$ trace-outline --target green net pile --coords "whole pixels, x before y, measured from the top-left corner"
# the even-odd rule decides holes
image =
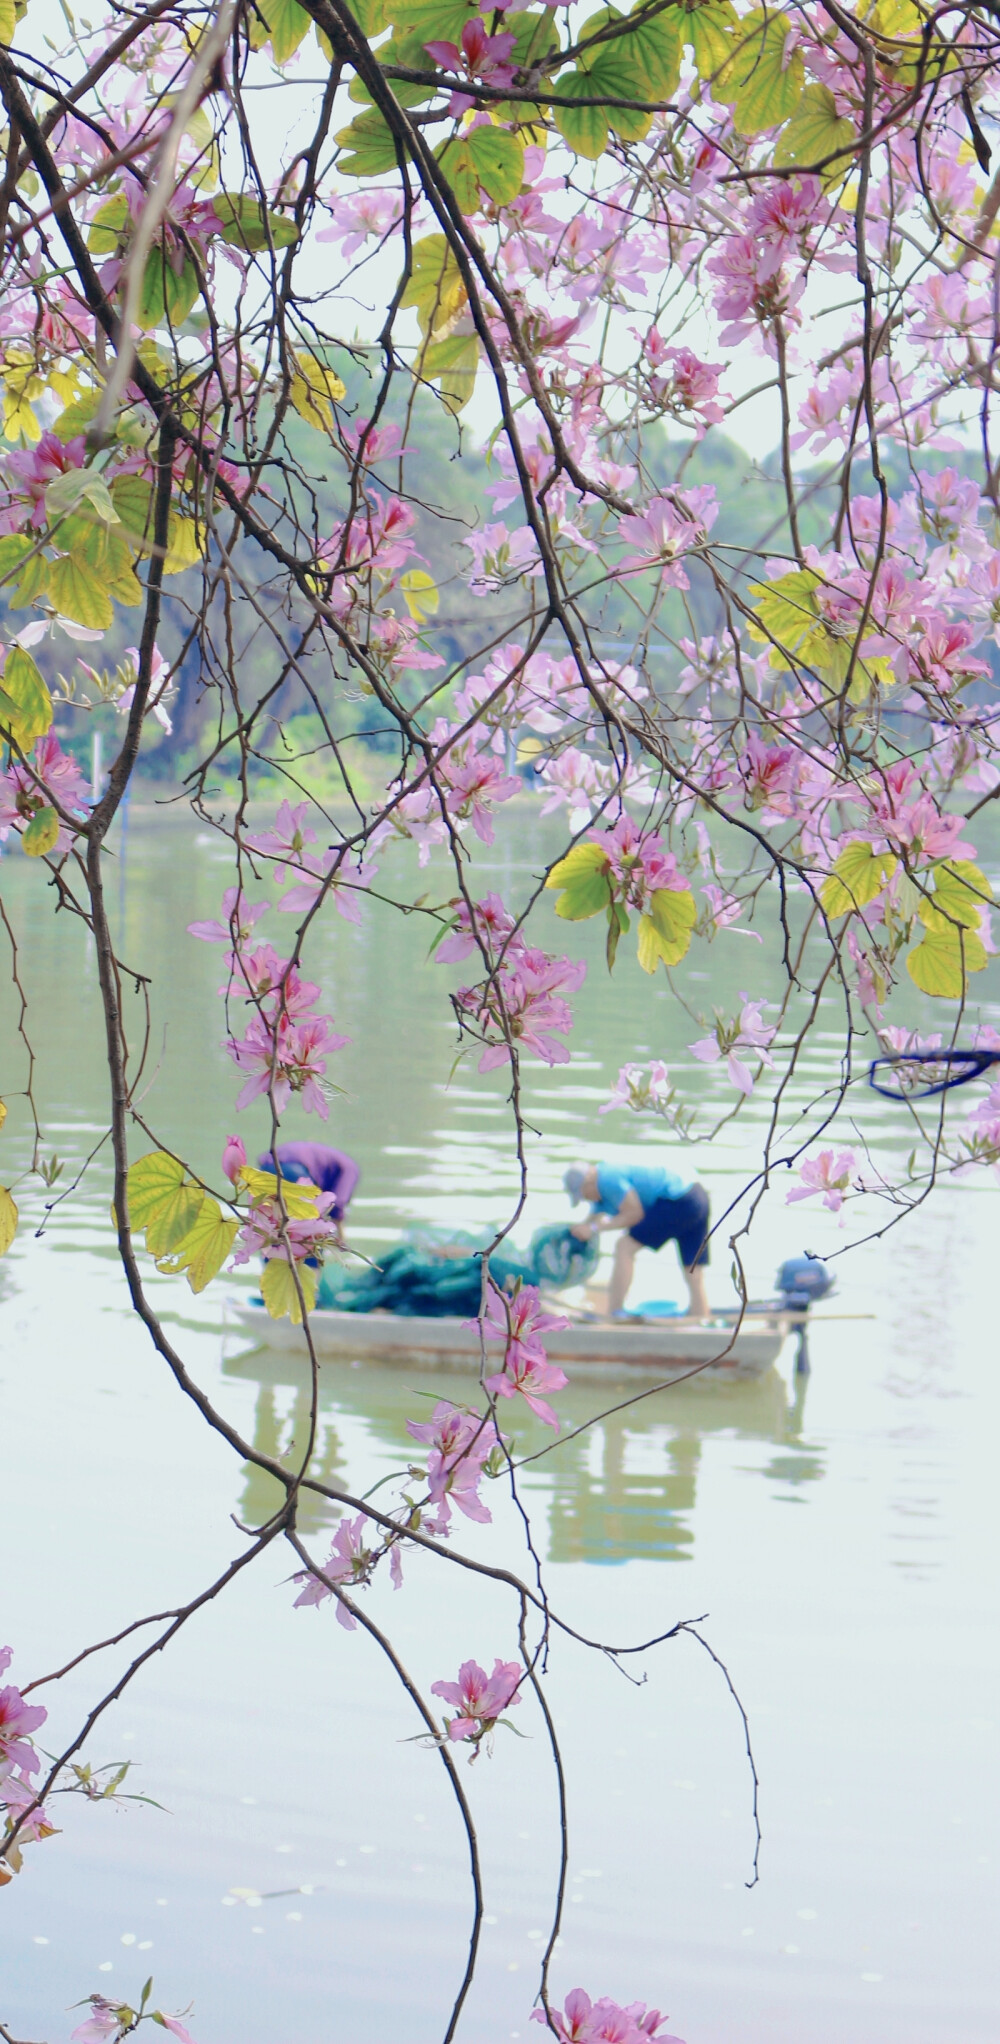
[[[477,1234],[427,1227],[411,1229],[400,1242],[380,1253],[378,1266],[355,1271],[327,1264],[320,1279],[316,1303],[319,1309],[360,1312],[380,1310],[411,1317],[475,1317],[480,1309],[482,1281],[481,1256],[493,1238],[491,1230]],[[599,1257],[596,1241],[580,1241],[565,1225],[547,1225],[536,1230],[526,1251],[517,1251],[504,1244],[490,1258],[490,1273],[496,1286],[511,1291],[518,1282],[555,1290],[580,1283],[594,1272]]]

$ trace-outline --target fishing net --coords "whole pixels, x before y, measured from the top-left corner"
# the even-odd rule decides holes
[[[315,1302],[320,1309],[356,1312],[388,1311],[403,1317],[476,1317],[481,1303],[481,1256],[493,1238],[491,1230],[479,1234],[426,1227],[411,1229],[400,1242],[380,1253],[378,1266],[354,1271],[328,1264],[323,1270]],[[595,1240],[581,1241],[566,1226],[548,1225],[536,1230],[526,1251],[517,1251],[504,1245],[489,1258],[492,1281],[503,1290],[512,1291],[518,1282],[558,1289],[581,1282],[593,1273],[599,1257]]]

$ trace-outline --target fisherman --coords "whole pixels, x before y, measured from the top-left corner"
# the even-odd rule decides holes
[[[709,1261],[710,1204],[703,1185],[657,1166],[620,1167],[603,1163],[574,1165],[565,1172],[564,1185],[571,1202],[590,1201],[592,1209],[590,1218],[572,1226],[572,1233],[582,1240],[607,1232],[620,1231],[608,1293],[608,1316],[621,1316],[632,1280],[636,1255],[641,1246],[657,1251],[669,1241],[675,1241],[687,1283],[689,1317],[700,1321],[710,1317],[704,1273]]]
[[[360,1168],[353,1158],[331,1146],[307,1141],[280,1144],[258,1158],[259,1169],[274,1173],[289,1182],[308,1181],[322,1192],[335,1194],[334,1205],[329,1209],[328,1218],[337,1224],[337,1247],[344,1247],[343,1224],[347,1208],[359,1182]]]

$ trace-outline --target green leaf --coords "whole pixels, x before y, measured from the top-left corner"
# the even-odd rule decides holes
[[[691,45],[698,74],[703,81],[712,79],[733,52],[733,30],[738,28],[738,18],[730,0],[702,0],[702,4],[688,10],[683,19],[683,38]]]
[[[295,53],[311,25],[311,18],[296,0],[257,0],[258,7],[268,24],[273,55],[276,64],[283,65]]]
[[[415,243],[412,252],[412,269],[401,300],[401,306],[416,308],[421,335],[433,341],[446,338],[467,303],[466,287],[451,249],[443,234],[432,234]]]
[[[395,26],[408,31],[419,39],[422,44],[428,41],[445,40],[460,45],[463,27],[479,13],[475,0],[385,0],[385,16]],[[434,68],[432,59],[428,56],[427,69]]]
[[[33,857],[44,856],[53,849],[59,836],[60,824],[59,818],[54,808],[44,807],[37,811],[21,836],[21,845],[27,855]]]
[[[875,851],[865,840],[848,844],[835,861],[832,874],[827,878],[820,890],[820,903],[827,916],[839,916],[853,909],[859,909],[876,900],[895,872],[898,862],[894,854]]]
[[[129,230],[131,218],[125,194],[119,194],[110,198],[100,206],[94,216],[87,234],[87,246],[93,254],[101,256],[116,254],[119,243]]]
[[[419,374],[436,383],[450,410],[457,416],[474,394],[479,358],[479,345],[476,334],[452,334],[442,341],[428,342],[423,349],[416,366]]]
[[[478,211],[480,207],[479,180],[466,135],[459,135],[444,142],[435,152],[442,174],[447,178],[456,202],[462,213],[467,215]]]
[[[11,735],[23,752],[27,752],[36,739],[48,731],[52,722],[53,710],[49,690],[32,657],[24,648],[15,645],[9,648],[0,678],[0,723]]]
[[[919,989],[932,997],[961,999],[966,991],[967,974],[983,970],[989,960],[981,940],[969,930],[961,930],[945,925],[941,929],[929,930],[916,947],[908,954],[906,962],[909,975]]]
[[[0,1187],[0,1256],[6,1254],[14,1238],[18,1220],[18,1208],[8,1189]]]
[[[588,874],[598,871],[606,871],[608,864],[607,855],[601,846],[591,842],[582,842],[573,847],[568,854],[551,868],[545,882],[546,889],[559,889]]]
[[[379,175],[398,167],[397,147],[391,131],[381,112],[373,107],[356,117],[348,127],[338,132],[335,138],[342,153],[337,158],[337,169],[347,176],[364,177]]]
[[[26,534],[11,534],[0,537],[0,585],[16,572],[19,562],[31,551],[32,541]]]
[[[282,1192],[285,1211],[290,1219],[317,1218],[318,1189],[308,1181],[282,1181]],[[277,1197],[278,1181],[275,1175],[247,1165],[239,1173],[239,1187],[246,1191],[254,1204]]]
[[[489,125],[473,129],[467,138],[467,147],[480,185],[499,206],[508,204],[520,193],[524,169],[524,148],[519,138],[508,130]]]
[[[278,1258],[269,1258],[265,1265],[261,1285],[262,1294],[269,1316],[276,1319],[290,1317],[294,1325],[301,1324],[302,1314],[291,1266],[286,1260]],[[302,1261],[296,1266],[307,1310],[311,1311],[315,1303],[317,1283],[317,1272]]]
[[[130,1166],[127,1175],[127,1185],[130,1220],[133,1227],[142,1229],[166,1207],[176,1194],[185,1177],[185,1168],[180,1161],[162,1151],[156,1150],[141,1157]]]
[[[656,889],[651,896],[649,913],[640,916],[638,947],[638,962],[646,973],[653,973],[660,961],[669,966],[681,961],[690,947],[692,932],[697,921],[697,907],[690,890]]]
[[[680,78],[681,60],[685,37],[685,19],[681,10],[675,8],[636,25],[629,33],[608,46],[607,51],[627,70],[631,80],[631,90],[625,91],[620,88],[621,96],[655,100],[669,100],[676,90]],[[642,0],[633,13],[641,13]]]
[[[99,410],[102,392],[98,387],[86,391],[65,409],[56,419],[51,430],[64,443],[88,430]]]
[[[796,569],[784,576],[764,584],[750,584],[748,594],[756,600],[753,607],[760,625],[748,622],[749,635],[758,642],[769,643],[776,641],[779,647],[808,659],[811,647],[823,648],[828,638],[812,594],[823,579],[811,569]]]
[[[49,564],[48,585],[51,598],[59,614],[93,629],[105,629],[112,624],[114,613],[110,596],[94,572],[75,555],[70,554]]]
[[[222,224],[221,240],[228,245],[256,253],[272,245],[276,248],[291,246],[299,237],[294,219],[262,208],[256,199],[250,195],[221,193],[213,196],[211,203]]]
[[[217,1274],[228,1256],[240,1224],[236,1219],[225,1219],[217,1202],[211,1195],[203,1194],[200,1207],[193,1225],[185,1235],[173,1254],[159,1260],[159,1268],[173,1272],[185,1271],[192,1292],[200,1293]]]
[[[857,138],[851,121],[837,115],[836,102],[831,91],[823,84],[813,83],[806,87],[795,111],[779,136],[774,159],[776,166],[795,165],[809,166],[820,163],[835,151],[851,148]],[[834,184],[845,175],[851,160],[842,158],[822,172],[824,183]]]
[[[45,510],[49,519],[61,517],[88,506],[99,520],[109,525],[118,521],[106,479],[102,474],[90,468],[68,469],[58,474],[45,490]]]
[[[612,891],[608,878],[608,861],[606,853],[597,844],[585,843],[576,846],[552,868],[545,882],[546,888],[562,890],[555,906],[557,915],[566,920],[586,920],[608,907],[612,900]]]
[[[146,263],[142,278],[136,315],[137,324],[147,330],[168,324],[174,327],[183,324],[198,297],[200,288],[197,271],[190,257],[183,252],[179,271],[175,269],[164,247],[161,243],[152,249]]]
[[[785,44],[790,24],[784,15],[759,9],[742,18],[732,37],[737,47],[713,84],[713,98],[732,106],[734,127],[739,134],[751,136],[780,125],[793,114],[805,86],[802,57],[796,48],[785,65]]]
[[[576,154],[590,160],[597,160],[607,148],[609,135],[609,111],[601,105],[592,105],[567,107],[558,105],[551,109],[558,132]],[[594,101],[596,94],[592,74],[578,69],[558,77],[554,87],[563,98]]]
[[[917,911],[920,920],[929,931],[936,933],[955,929],[956,925],[966,929],[979,930],[981,910],[993,903],[993,894],[989,880],[979,867],[970,861],[950,860],[935,864],[932,869],[934,884],[933,900],[923,898]]]

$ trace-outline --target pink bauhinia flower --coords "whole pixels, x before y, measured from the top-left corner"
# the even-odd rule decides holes
[[[453,75],[483,80],[495,86],[510,84],[515,71],[508,61],[516,46],[516,35],[510,32],[494,35],[489,34],[480,16],[475,15],[463,25],[460,46],[449,40],[439,40],[426,43],[424,48],[444,70]],[[449,116],[460,115],[473,105],[473,97],[466,93],[452,92],[447,109]]]
[[[325,1075],[328,1056],[347,1045],[352,1039],[334,1032],[330,1016],[313,1016],[297,1023],[281,1014],[274,1023],[258,1012],[251,1019],[243,1039],[228,1038],[224,1046],[240,1070],[250,1074],[237,1099],[237,1109],[243,1109],[259,1096],[270,1095],[277,1113],[283,1113],[293,1093],[299,1096],[306,1111],[314,1111],[327,1120],[330,1110],[320,1082]]]
[[[777,1032],[776,1027],[763,1024],[761,1019],[765,1001],[751,1001],[744,990],[738,995],[742,1004],[740,1015],[730,1022],[717,1015],[715,1033],[690,1045],[690,1050],[700,1061],[709,1064],[725,1059],[731,1082],[745,1095],[752,1093],[754,1081],[747,1065],[739,1055],[740,1051],[754,1051],[764,1065],[773,1068],[774,1061],[768,1049]]]
[[[242,1139],[237,1135],[230,1135],[227,1139],[222,1156],[222,1166],[224,1173],[234,1185],[238,1183],[241,1172],[247,1167],[247,1153]]]
[[[12,1685],[0,1689],[0,1771],[4,1766],[20,1768],[26,1774],[36,1773],[40,1764],[38,1756],[30,1742],[29,1735],[40,1727],[47,1719],[47,1711],[44,1706],[27,1704],[18,1688]]]
[[[499,895],[492,891],[475,904],[472,917],[465,901],[461,900],[457,905],[454,929],[437,945],[434,955],[437,963],[458,962],[475,949],[477,935],[486,943],[491,952],[497,953],[514,928],[514,919],[507,911]]]
[[[363,1512],[352,1521],[345,1518],[341,1521],[334,1536],[329,1556],[322,1566],[322,1575],[328,1579],[326,1583],[310,1571],[299,1571],[292,1579],[294,1583],[303,1585],[294,1607],[319,1606],[335,1594],[331,1584],[362,1588],[370,1581],[377,1550],[367,1545],[364,1531],[372,1524]],[[337,1620],[346,1629],[355,1631],[357,1621],[345,1604],[337,1598]]]
[[[209,920],[197,922],[187,926],[188,933],[204,941],[225,943],[236,951],[245,943],[255,924],[271,908],[268,902],[250,903],[240,887],[230,887],[224,891],[222,906],[224,920]]]
[[[491,1733],[504,1712],[520,1702],[518,1691],[525,1672],[522,1663],[496,1660],[490,1675],[472,1659],[460,1665],[457,1682],[439,1681],[431,1685],[431,1692],[457,1708],[458,1716],[446,1721],[448,1738],[453,1741],[472,1741],[477,1744]]]
[[[703,545],[718,509],[714,487],[702,484],[674,497],[658,496],[651,500],[644,513],[622,517],[619,526],[619,537],[632,549],[621,562],[619,572],[625,574],[643,571],[659,565],[662,584],[686,590],[690,585],[681,563],[684,554]]]
[[[649,2044],[649,2040],[656,2039],[658,2044],[683,2044],[683,2040],[664,2034],[662,2027],[667,2018],[658,2010],[637,2002],[623,2007],[606,1997],[594,2002],[581,1987],[568,1993],[563,2010],[552,2009],[551,2014],[560,2044]],[[548,2019],[543,2009],[535,2009],[530,2020],[546,2025]]]
[[[810,1197],[817,1192],[823,1192],[823,1205],[835,1213],[843,1206],[845,1194],[850,1190],[853,1175],[857,1167],[853,1150],[843,1150],[837,1153],[830,1149],[822,1151],[816,1158],[805,1160],[800,1167],[799,1174],[803,1184],[788,1191],[785,1203],[794,1203]]]
[[[623,815],[609,831],[590,830],[586,837],[604,851],[608,861],[607,874],[616,897],[629,909],[640,913],[648,907],[650,894],[657,890],[685,891],[688,885],[687,877],[679,871],[675,856],[664,848],[661,839],[655,835],[644,836],[630,817]]]
[[[485,1380],[486,1388],[498,1395],[510,1398],[520,1392],[529,1406],[544,1423],[558,1430],[560,1420],[541,1394],[561,1390],[568,1381],[562,1369],[547,1362],[542,1334],[563,1329],[568,1323],[564,1316],[553,1315],[541,1309],[539,1289],[526,1285],[510,1296],[502,1292],[491,1282],[483,1321],[467,1323],[471,1328],[481,1324],[486,1341],[504,1341],[505,1353],[501,1370]]]
[[[444,1532],[450,1521],[450,1504],[454,1503],[470,1519],[483,1523],[491,1523],[491,1513],[478,1495],[484,1465],[501,1445],[499,1434],[491,1417],[465,1411],[445,1400],[436,1405],[432,1420],[428,1422],[406,1421],[407,1431],[413,1438],[427,1443],[431,1450],[428,1460],[427,1477],[431,1502],[438,1507],[436,1532]]]

